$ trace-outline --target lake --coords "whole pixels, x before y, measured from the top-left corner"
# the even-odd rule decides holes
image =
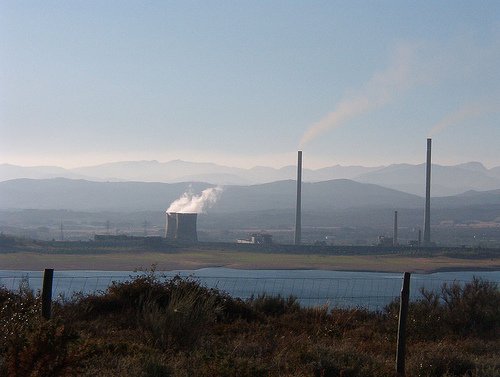
[[[360,272],[309,270],[242,270],[222,268],[202,268],[204,269],[160,272],[156,274],[170,278],[176,275],[192,278],[209,287],[217,288],[234,297],[245,299],[265,293],[269,295],[295,296],[303,306],[313,306],[328,305],[332,307],[362,307],[371,310],[380,310],[400,294],[403,275],[394,273]],[[89,271],[54,271],[53,297],[61,296],[70,297],[74,292],[93,293],[104,291],[115,281],[127,281],[143,272]],[[420,290],[424,286],[427,290],[440,288],[442,284],[455,282],[462,284],[472,281],[474,276],[493,282],[500,283],[500,271],[461,271],[457,272],[442,272],[430,274],[411,274],[410,299],[415,300],[421,297]],[[35,291],[42,288],[43,271],[20,271],[0,270],[0,285],[12,290],[17,290],[21,284],[25,284]]]

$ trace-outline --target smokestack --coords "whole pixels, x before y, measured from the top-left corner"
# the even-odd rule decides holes
[[[297,177],[297,197],[296,208],[295,231],[295,245],[301,245],[301,192],[302,170],[302,151],[298,151]]]
[[[396,210],[394,213],[394,222],[393,239],[393,246],[396,246],[398,243],[397,236],[398,238],[398,220],[397,215],[398,217],[398,213]]]
[[[176,238],[185,241],[197,241],[197,230],[196,226],[197,218],[197,213],[177,213],[177,231]]]
[[[168,238],[176,238],[177,232],[177,214],[174,212],[166,212],[166,226],[165,237]]]
[[[430,198],[431,164],[431,138],[427,138],[427,151],[426,174],[426,195],[425,200],[424,223],[424,231],[423,240],[424,246],[428,246],[431,244],[430,227]]]

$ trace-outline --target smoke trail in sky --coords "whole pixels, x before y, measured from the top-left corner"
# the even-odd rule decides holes
[[[367,83],[363,91],[351,98],[347,98],[341,101],[335,110],[324,118],[310,126],[301,139],[299,145],[299,149],[317,138],[325,132],[333,128],[338,127],[347,121],[357,116],[381,107],[392,101],[396,95],[410,88],[413,84],[414,79],[411,74],[411,65],[413,58],[413,49],[407,45],[399,46],[394,63],[386,71],[375,74]]]
[[[433,137],[433,136],[454,124],[458,123],[463,120],[469,118],[475,117],[489,113],[494,112],[500,111],[500,102],[496,101],[488,100],[483,101],[479,101],[467,104],[463,106],[457,111],[446,116],[441,123],[437,124],[429,133],[428,137]]]
[[[222,187],[216,187],[214,188],[208,188],[202,191],[201,195],[194,195],[190,190],[182,195],[179,199],[175,200],[169,207],[166,212],[189,213],[202,213],[207,208],[211,207],[218,199],[219,195],[222,191]]]

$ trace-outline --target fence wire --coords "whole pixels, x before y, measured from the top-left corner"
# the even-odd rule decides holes
[[[237,276],[207,276],[183,275],[209,288],[215,288],[228,294],[232,297],[245,300],[262,295],[287,297],[294,296],[302,306],[310,307],[327,305],[331,308],[349,308],[358,307],[374,311],[381,310],[388,304],[399,297],[402,285],[403,274],[382,274],[378,275],[371,273],[368,278],[359,273],[344,273],[339,277],[259,277]],[[113,282],[123,282],[132,280],[134,276],[122,273],[95,273],[84,275],[85,271],[80,271],[73,276],[59,276],[55,271],[53,283],[53,297],[70,298],[74,293],[93,294],[103,294]],[[43,279],[43,272],[31,272],[23,274],[10,273],[3,271],[0,276],[0,286],[13,291],[19,290],[22,286],[36,291],[41,290]],[[472,278],[453,279],[426,275],[413,274],[411,280],[410,300],[415,301],[422,297],[420,291],[423,286],[428,290],[439,290],[443,284],[457,283],[462,285],[470,282]],[[172,278],[176,274],[165,275],[165,279]],[[485,279],[498,284],[498,280]],[[493,277],[498,277],[499,273]]]

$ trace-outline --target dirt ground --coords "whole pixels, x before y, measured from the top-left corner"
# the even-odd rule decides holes
[[[351,256],[347,255],[297,255],[215,251],[211,250],[204,252],[197,250],[170,254],[150,252],[133,253],[83,254],[45,254],[30,252],[23,252],[0,254],[0,270],[12,270],[35,271],[50,268],[58,270],[132,271],[136,269],[149,269],[155,263],[157,270],[171,271],[176,270],[191,270],[208,267],[222,267],[240,269],[309,269],[349,271],[398,272],[429,273],[440,271],[479,270],[500,270],[500,258],[490,259],[461,259],[445,257],[424,257],[389,255]]]

